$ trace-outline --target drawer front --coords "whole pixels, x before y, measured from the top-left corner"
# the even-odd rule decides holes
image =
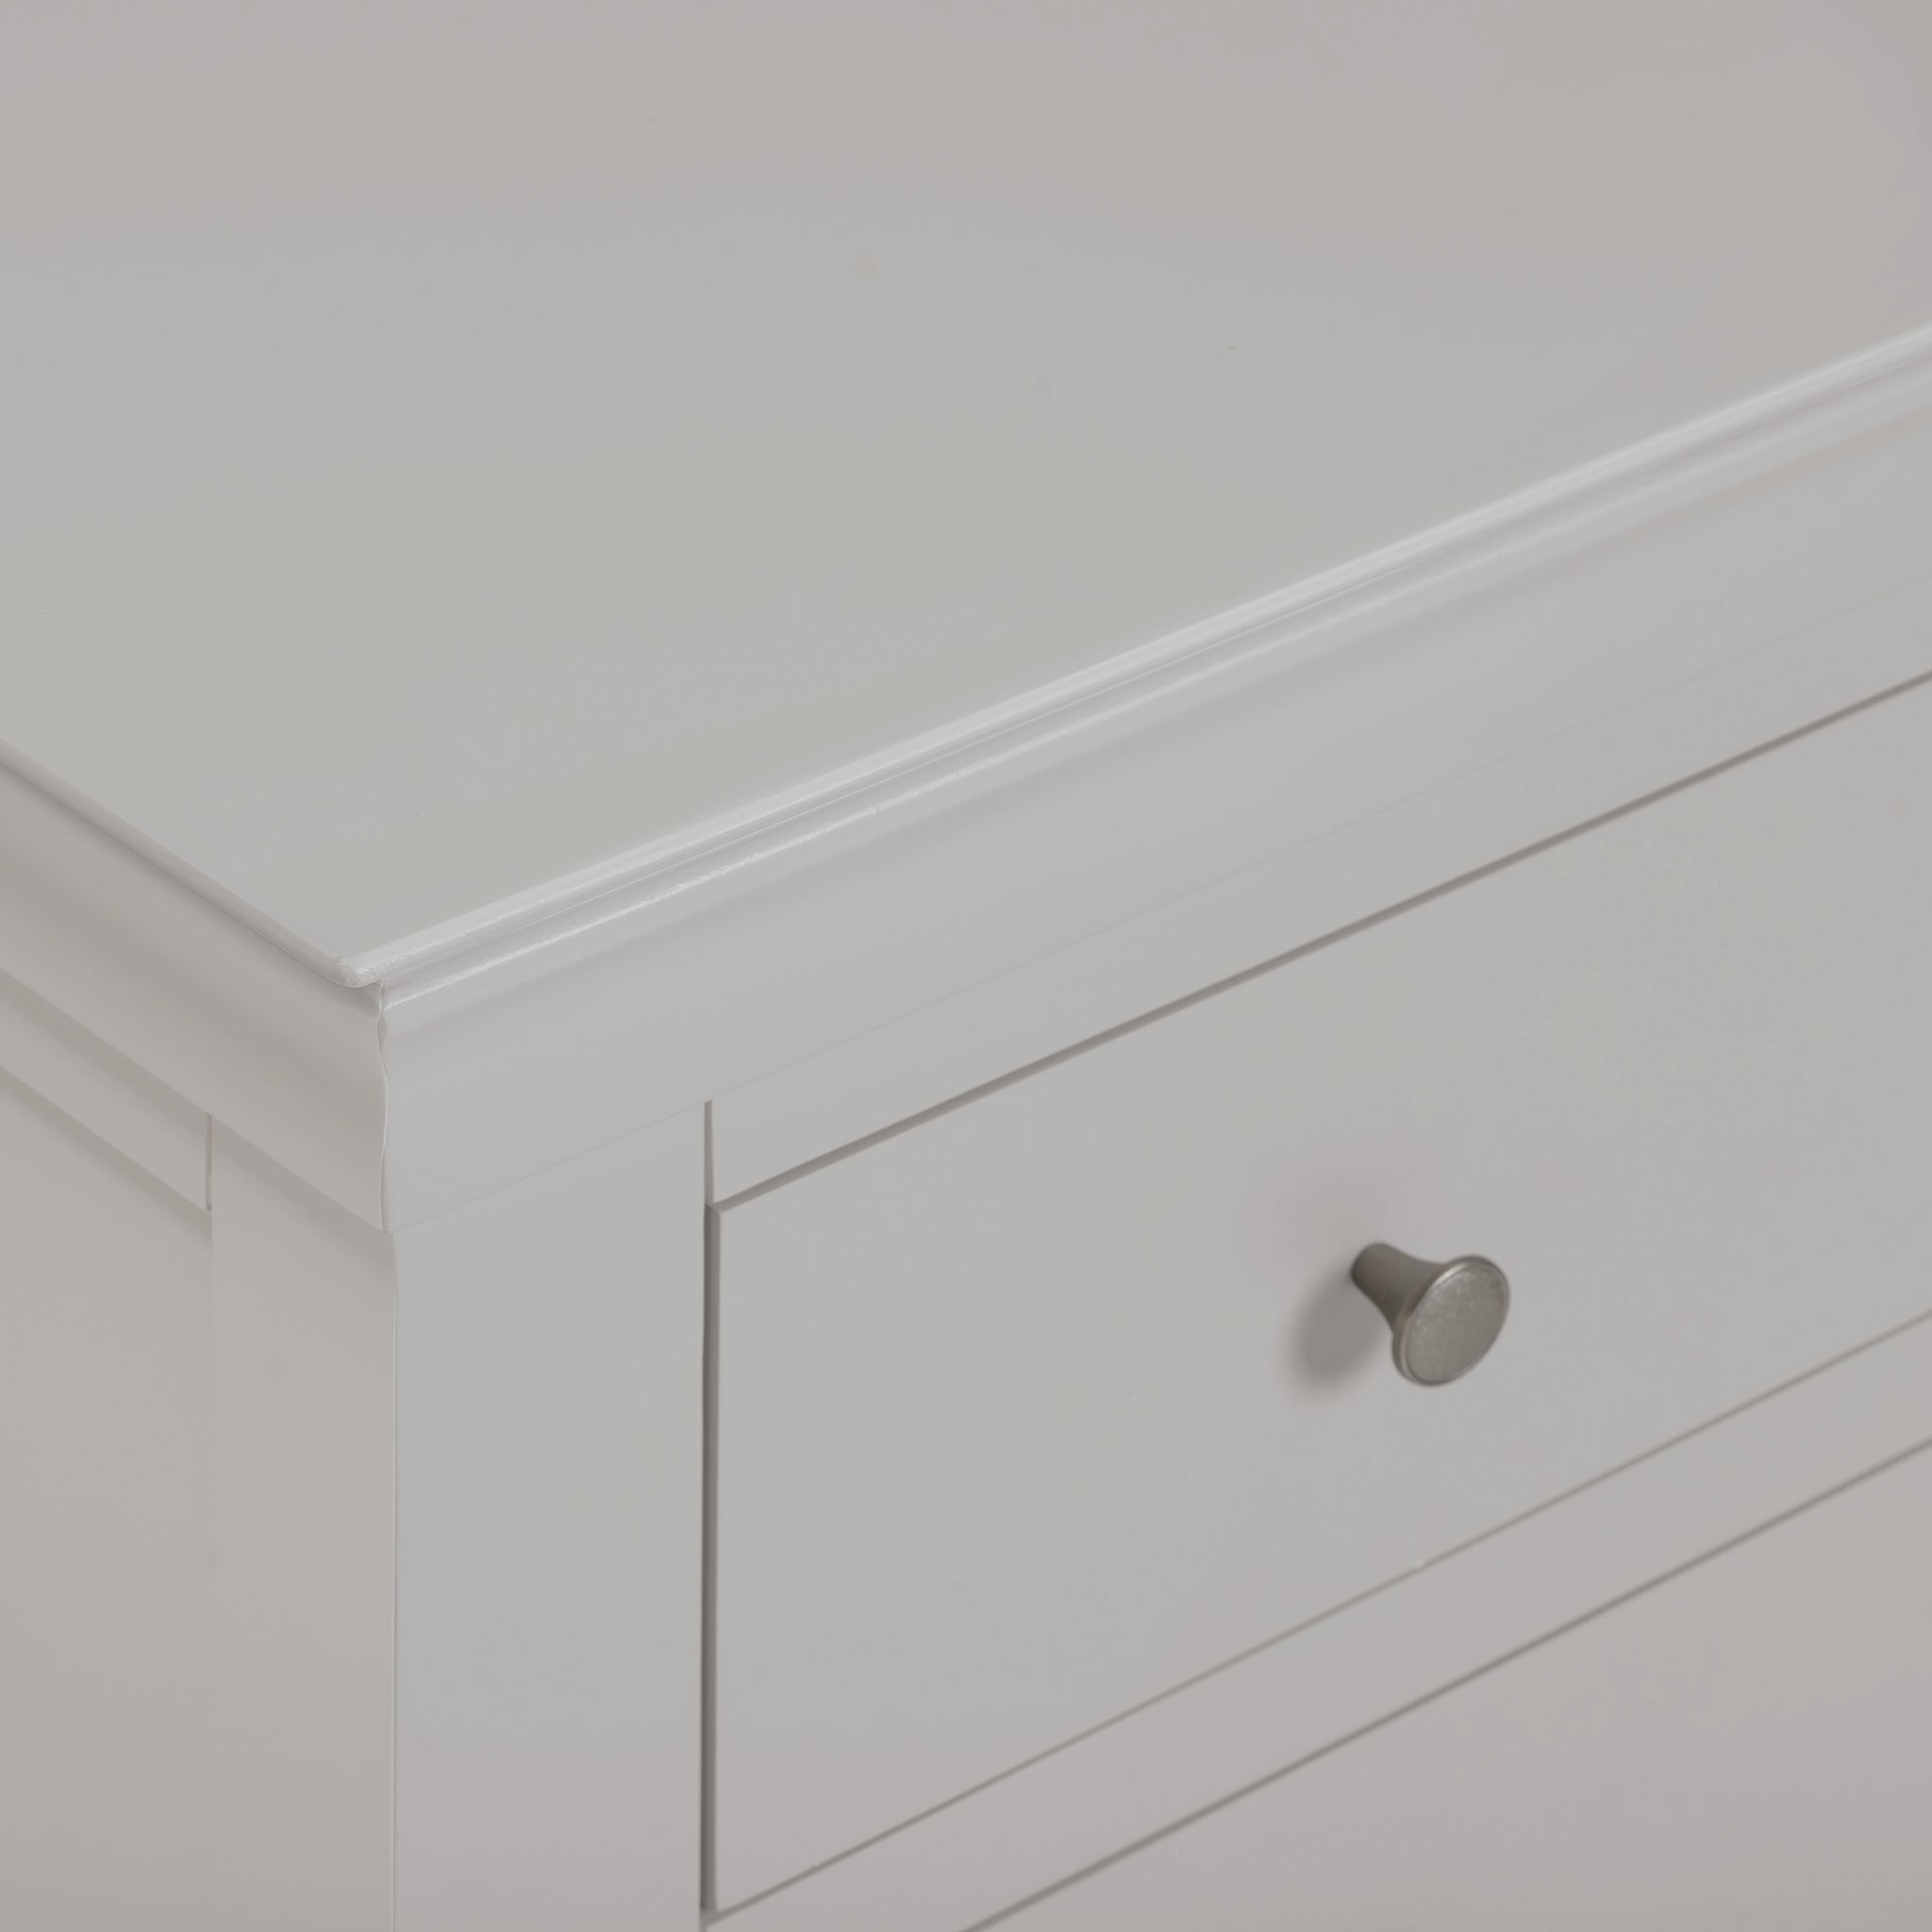
[[[1932,828],[1932,693],[1922,689],[1858,714],[1198,1001],[728,1209],[719,1233],[714,1816],[718,1903],[749,1897],[1582,1483],[1932,1305],[1915,1226],[1928,1159],[1927,834]],[[1423,1390],[1394,1374],[1382,1320],[1346,1279],[1352,1257],[1375,1240],[1432,1257],[1482,1250],[1510,1272],[1515,1302],[1496,1350],[1461,1382]]]
[[[1006,1932],[1273,1932],[1295,1924],[1334,1932],[1627,1932],[1630,1927],[1751,1927],[1753,1932],[1893,1932],[1932,1923],[1932,1850],[1923,1811],[1932,1774],[1932,1455],[1924,1451],[1555,1641],[1017,1914]]]

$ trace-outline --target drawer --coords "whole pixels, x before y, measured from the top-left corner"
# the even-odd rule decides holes
[[[1878,1333],[1932,1304],[1919,1248],[1932,1054],[1924,995],[1932,694],[1922,687],[1185,1005],[726,1209],[718,1227],[713,1818],[716,1901],[738,1903],[1306,1623]],[[1346,1278],[1353,1257],[1377,1240],[1429,1257],[1487,1252],[1510,1273],[1514,1306],[1496,1349],[1462,1381],[1424,1390],[1394,1373],[1387,1327]]]
[[[1533,1651],[1018,1913],[1004,1932],[1271,1932],[1299,1924],[1332,1932],[1625,1932],[1632,1927],[1751,1927],[1753,1932],[1890,1932],[1932,1923],[1932,1847],[1924,1825],[1924,1797],[1932,1781],[1932,1455],[1922,1451]]]

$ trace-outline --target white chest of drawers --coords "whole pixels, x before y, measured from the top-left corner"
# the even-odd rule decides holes
[[[1924,1465],[1932,1419],[1932,1286],[1921,1279],[1932,890],[1932,33],[1910,8],[1368,7],[393,9],[251,16],[25,13],[0,26],[0,143],[13,339],[0,688],[0,1922],[43,1932],[929,1932],[1332,1925],[1774,1923],[1907,1925],[1932,1910],[1932,1861],[1886,1793],[1924,1784]],[[1479,1249],[1512,1284],[1496,1346],[1450,1388],[1405,1381],[1350,1264],[1374,1241],[1437,1259]],[[1405,1870],[1358,1816],[1378,1790],[1428,1822]]]

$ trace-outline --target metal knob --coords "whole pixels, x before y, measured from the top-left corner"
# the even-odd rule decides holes
[[[1353,1282],[1383,1314],[1392,1329],[1394,1364],[1406,1378],[1427,1387],[1448,1383],[1467,1373],[1486,1356],[1501,1332],[1510,1305],[1507,1278],[1493,1262],[1476,1256],[1438,1263],[1419,1259],[1379,1241],[1363,1249],[1350,1269]]]

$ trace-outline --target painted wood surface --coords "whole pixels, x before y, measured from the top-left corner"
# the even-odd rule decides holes
[[[699,1874],[703,1322],[702,1118],[690,1115],[398,1237],[398,1584],[396,1635],[397,1932],[696,1932]]]
[[[717,1808],[720,1902],[741,1901],[1923,1310],[1924,1283],[1897,1264],[1928,1146],[1916,1101],[1932,1066],[1918,966],[1932,923],[1918,850],[1932,798],[1932,691],[1922,687],[726,1209],[722,1230]],[[1377,1238],[1429,1255],[1491,1251],[1519,1281],[1510,1333],[1466,1384],[1424,1393],[1394,1378],[1378,1319],[1344,1280],[1353,1254]]]
[[[898,1015],[879,1014],[871,1028],[718,1095],[712,1104],[714,1187],[724,1202],[1169,1005],[1616,811],[1739,757],[1750,755],[1932,671],[1932,578],[1571,729],[1208,885]]]
[[[369,1224],[396,1230],[718,1097],[718,1179],[732,1191],[892,1118],[1317,935],[1307,917],[1324,904],[1357,918],[1931,668],[1922,504],[1932,491],[1932,336],[1829,368],[1504,503],[1123,668],[1059,709],[802,812],[383,987],[341,988],[247,927],[211,878],[184,883],[147,859],[131,826],[101,830],[15,773],[0,774],[0,969]],[[812,1063],[873,1032],[856,1059]]]
[[[758,819],[836,772],[862,771],[1121,658],[1932,320],[1924,16],[1880,0],[1543,9],[1497,0],[1354,9],[1234,0],[1062,13],[1026,4],[915,9],[867,0],[810,8],[337,7],[272,16],[200,0],[184,8],[12,9],[0,39],[13,355],[4,709],[14,761],[321,968],[375,978],[547,904],[602,891],[692,836]]]
[[[1301,914],[1336,898],[1357,918],[1932,668],[1932,606],[1922,506],[1932,493],[1932,365],[1917,365],[1837,395],[1829,408],[1707,448],[1424,570],[1285,623],[1227,675],[1165,690],[1112,739],[1041,770],[998,769],[980,791],[874,813],[857,846],[811,838],[645,907],[610,903],[383,990],[383,1053],[391,1128],[383,1146],[389,1212],[398,1225],[635,1126],[641,1107],[681,1108],[718,1098],[720,1179],[735,1191],[758,1152],[758,1102],[733,1090],[1024,969],[1051,984],[1069,949],[1132,954],[1132,921],[1166,925],[1143,976],[1123,990],[1075,970],[1043,1026],[1050,1051],[1169,998],[1320,934]],[[952,1098],[948,1078],[1014,1041],[993,996],[962,1008],[924,1102]],[[840,1069],[831,1084],[862,1107],[870,1085]],[[883,1054],[909,1081],[920,1070],[888,1040]],[[806,1156],[839,1145],[837,1113]],[[1216,904],[1158,914],[1211,891]]]
[[[0,970],[85,1032],[372,1225],[382,1224],[386,1104],[377,995],[333,986],[132,850],[14,774],[0,769]]]
[[[1072,1882],[1339,1747],[1451,1686],[1503,1665],[1578,1621],[1925,1442],[1929,1424],[1924,1392],[1932,1374],[1932,1320],[1924,1319],[1601,1479],[1061,1748],[724,1917],[740,1932],[964,1932]]]
[[[0,1066],[196,1208],[208,1206],[208,1117],[122,1053],[117,1052],[20,983],[0,973]]]
[[[390,1242],[218,1125],[211,1167],[213,1255],[208,1417],[213,1681],[209,1708],[209,1932],[387,1932],[392,1894],[395,1543],[395,1281]]]
[[[216,1316],[214,1474],[217,1539],[216,1918],[224,1931],[514,1932],[538,1921],[590,1931],[694,1925],[698,1888],[703,1270],[701,1118],[694,1116],[622,1142],[391,1241],[218,1133],[214,1181]]]
[[[212,1674],[207,1413],[210,1393],[208,1215],[2,1073],[0,1076],[0,1924],[40,1932],[208,1932],[207,1713]]]
[[[695,1932],[699,1893],[704,1267],[702,1116],[673,1122],[391,1240],[217,1127],[208,1210],[190,1203],[6,1074],[0,1074],[0,1923],[59,1932],[151,1925],[167,1932],[513,1932],[541,1923],[582,1932]]]
[[[1632,1925],[1749,1925],[1756,1932],[1895,1932],[1932,1914],[1932,1860],[1922,1805],[1932,1772],[1932,1541],[1906,1530],[1932,1513],[1932,1452],[1924,1451],[1536,1650],[1019,1915],[988,1921],[1023,1932],[1268,1932],[1288,1922],[1357,1932],[1425,1924],[1448,1932],[1618,1932]]]

